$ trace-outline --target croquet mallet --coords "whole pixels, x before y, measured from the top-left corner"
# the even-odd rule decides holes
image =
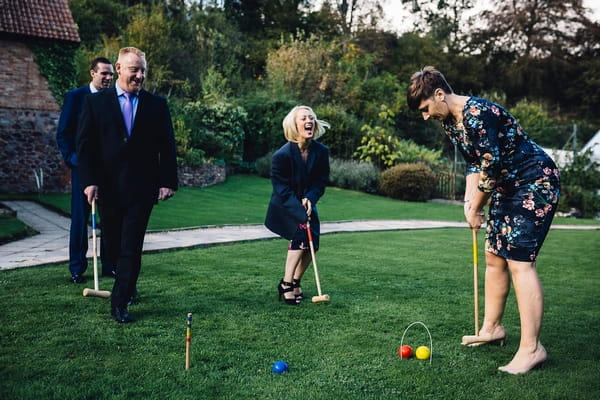
[[[479,321],[478,292],[478,259],[477,236],[477,230],[472,228],[472,236],[473,258],[473,263],[474,297],[474,318],[475,333],[476,337],[479,333]]]
[[[97,259],[97,249],[96,226],[96,204],[95,199],[92,202],[91,212],[92,220],[92,239],[93,243],[92,247],[93,257],[94,287],[94,289],[86,288],[83,291],[83,296],[88,297],[95,297],[108,298],[112,295],[110,291],[103,290],[99,290],[98,272]]]
[[[314,247],[310,225],[310,220],[308,220],[306,224],[307,231],[312,260],[317,288],[318,292],[318,296],[312,296],[312,303],[322,302],[326,302],[330,300],[330,296],[327,294],[322,294],[319,277],[317,264],[316,260]]]

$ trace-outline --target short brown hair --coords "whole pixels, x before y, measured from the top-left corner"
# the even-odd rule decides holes
[[[433,96],[435,90],[439,88],[449,94],[453,92],[442,73],[432,66],[426,66],[411,76],[407,91],[407,102],[410,109],[416,111],[423,100],[425,100]]]

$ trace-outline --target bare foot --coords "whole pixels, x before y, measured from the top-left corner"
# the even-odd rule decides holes
[[[536,349],[532,352],[519,349],[510,363],[504,366],[497,368],[501,371],[511,374],[520,374],[525,373],[542,364],[547,358],[547,353],[544,347],[538,342]]]
[[[482,328],[478,335],[467,335],[462,337],[462,344],[471,347],[481,346],[482,345],[492,343],[499,343],[502,347],[506,334],[504,327],[501,324],[490,331],[486,331]]]

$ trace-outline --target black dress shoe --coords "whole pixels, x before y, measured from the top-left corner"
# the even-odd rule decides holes
[[[70,277],[70,282],[75,284],[84,283],[85,281],[84,277],[81,275],[77,274],[73,274],[71,278]]]
[[[114,307],[111,311],[111,317],[116,321],[119,323],[128,323],[133,322],[133,320],[130,316],[127,311],[127,309],[120,308],[118,307]]]

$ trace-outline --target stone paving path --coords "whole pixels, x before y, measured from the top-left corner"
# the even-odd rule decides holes
[[[2,201],[4,205],[17,212],[17,217],[40,234],[22,240],[0,245],[0,271],[24,267],[68,262],[68,249],[70,220],[34,202],[26,201]],[[278,237],[260,224],[247,225],[215,226],[157,232],[148,232],[145,237],[144,252],[207,246],[213,244],[226,243],[273,238]],[[419,229],[444,228],[451,227],[466,228],[466,222],[457,222],[422,220],[371,220],[363,221],[321,222],[321,233]],[[599,230],[600,226],[564,225],[553,225],[551,229],[576,229]],[[89,257],[93,256],[90,249]]]

